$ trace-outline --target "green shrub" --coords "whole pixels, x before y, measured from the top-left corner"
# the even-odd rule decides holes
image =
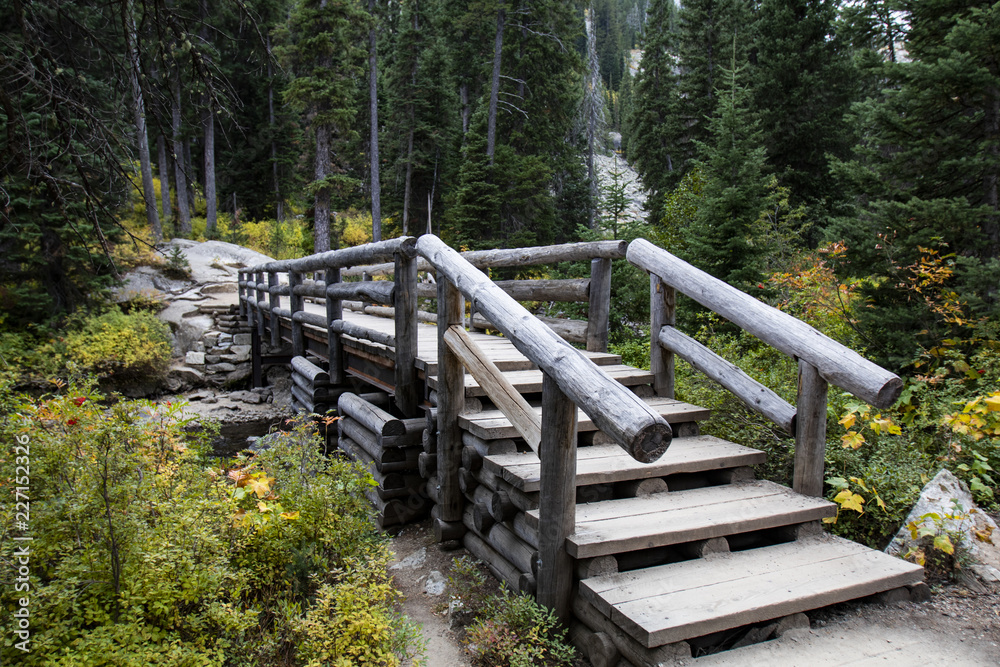
[[[102,314],[86,318],[79,329],[71,332],[65,337],[65,356],[82,368],[95,373],[101,378],[110,378],[117,383],[156,380],[168,369],[171,353],[170,327],[150,312],[140,310],[125,314],[117,307]]]
[[[504,588],[500,594],[489,599],[484,611],[468,629],[465,642],[472,657],[472,664],[478,667],[519,667],[572,665],[575,658],[575,651],[565,640],[565,634],[553,612],[537,604],[531,597],[517,594],[511,594]]]

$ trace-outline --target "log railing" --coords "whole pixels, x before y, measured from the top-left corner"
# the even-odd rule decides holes
[[[651,366],[658,395],[673,397],[674,387],[673,355],[677,354],[741,399],[747,406],[763,415],[796,438],[793,488],[806,495],[821,496],[823,491],[828,383],[842,388],[859,398],[879,408],[887,408],[897,400],[903,386],[899,378],[794,317],[782,312],[707,274],[643,239],[630,243],[627,253],[628,260],[649,272],[651,277]],[[797,406],[792,406],[732,364],[675,328],[675,290],[683,293],[773,347],[797,360],[799,367]]]
[[[606,433],[635,458],[645,462],[657,459],[667,449],[672,434],[669,425],[630,390],[606,376],[585,356],[532,315],[464,257],[431,234],[417,240],[417,252],[437,271],[438,280],[438,385],[437,532],[444,537],[463,533],[463,503],[459,476],[463,443],[458,419],[464,405],[464,370],[468,367],[528,442],[536,445],[541,462],[540,513],[537,601],[554,609],[560,617],[569,620],[573,571],[572,560],[565,548],[566,539],[575,529],[576,407],[580,408]],[[464,314],[463,297],[543,372],[542,413],[540,421],[512,388],[504,385],[502,377],[462,331]]]

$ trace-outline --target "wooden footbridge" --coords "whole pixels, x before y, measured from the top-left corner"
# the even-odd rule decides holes
[[[801,612],[876,594],[907,599],[925,594],[922,568],[822,532],[820,520],[836,514],[836,506],[822,499],[828,382],[885,409],[899,397],[901,380],[799,321],[702,272],[644,240],[458,253],[433,235],[397,239],[253,267],[240,274],[240,311],[255,328],[255,382],[266,363],[292,363],[296,405],[310,412],[338,411],[339,448],[369,468],[379,485],[370,495],[384,527],[432,514],[438,540],[459,540],[503,581],[555,610],[595,666],[668,664],[737,634],[760,640],[807,621]],[[674,355],[681,356],[795,438],[794,490],[754,478],[753,466],[764,461],[765,453],[698,433],[707,410],[674,399]],[[799,361],[798,399],[794,407],[674,327],[677,290]],[[612,261],[629,261],[651,274],[651,371],[630,368],[606,350]],[[589,279],[491,281],[491,269],[589,261]],[[518,300],[588,303],[587,321],[549,320],[531,315]],[[419,309],[421,299],[433,299],[435,314]]]

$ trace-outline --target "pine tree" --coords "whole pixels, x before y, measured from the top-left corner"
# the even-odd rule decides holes
[[[284,93],[285,100],[295,109],[307,115],[315,137],[314,178],[309,187],[314,196],[314,252],[322,252],[339,246],[337,231],[331,224],[331,196],[345,196],[356,186],[356,179],[349,175],[344,149],[358,134],[352,123],[357,114],[355,102],[356,83],[362,73],[366,53],[360,48],[369,16],[352,0],[299,0],[294,7],[287,24],[279,33],[282,44],[280,55],[295,75]]]
[[[755,108],[760,110],[762,128],[769,161],[778,176],[781,185],[790,189],[793,203],[803,202],[813,206],[813,217],[824,218],[842,194],[829,175],[829,157],[846,158],[853,143],[850,128],[843,118],[852,100],[856,76],[843,41],[833,35],[838,3],[834,0],[763,0],[760,5],[756,26],[760,37],[756,42],[756,66],[753,71]]]
[[[679,139],[682,133],[679,117],[680,98],[678,93],[676,48],[677,36],[671,26],[677,10],[672,0],[653,0],[650,6],[647,28],[644,34],[642,62],[634,83],[632,108],[628,134],[628,153],[631,162],[641,177],[646,188],[651,192],[646,204],[652,220],[661,217],[665,195],[678,183],[682,160],[679,155]]]
[[[998,210],[998,175],[1000,171],[1000,61],[995,54],[995,45],[1000,43],[1000,5],[950,0],[904,3],[911,17],[906,49],[912,61],[885,64],[884,74],[891,84],[883,98],[858,107],[857,114],[866,140],[853,163],[839,165],[839,173],[850,179],[859,195],[858,213],[840,220],[828,236],[848,242],[850,263],[844,269],[873,277],[867,296],[873,308],[861,311],[867,334],[881,346],[880,357],[896,367],[911,360],[922,335],[934,340],[950,335],[950,324],[909,292],[898,288],[913,277],[909,267],[916,265],[927,249],[954,257],[949,287],[976,315],[995,315],[998,303],[996,274],[1000,268],[1000,214]]]
[[[746,73],[747,65],[737,66],[736,49],[733,45],[732,68],[720,68],[719,77],[725,85],[716,89],[718,108],[708,127],[712,137],[709,142],[698,142],[699,158],[696,163],[704,176],[703,197],[693,224],[687,235],[686,259],[714,276],[732,284],[745,286],[755,284],[759,276],[756,254],[764,250],[755,248],[751,239],[751,229],[763,209],[767,190],[767,177],[763,174],[766,154],[758,119],[750,110],[750,93],[741,80]]]

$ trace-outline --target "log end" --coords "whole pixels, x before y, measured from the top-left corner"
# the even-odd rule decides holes
[[[898,400],[903,388],[903,382],[899,377],[894,376],[886,382],[878,392],[874,406],[880,409],[887,409],[893,405]]]
[[[667,451],[672,439],[672,432],[670,426],[664,421],[657,421],[643,428],[632,441],[628,450],[629,454],[636,460],[642,463],[650,463],[659,459]]]

